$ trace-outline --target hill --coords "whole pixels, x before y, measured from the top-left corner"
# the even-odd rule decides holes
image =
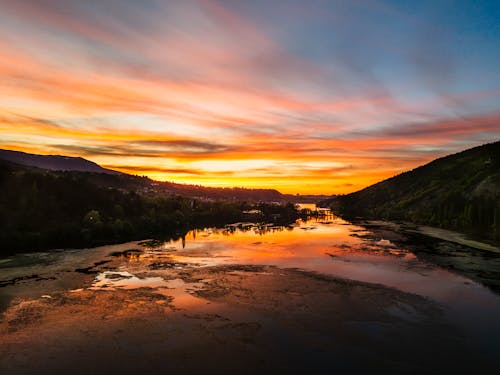
[[[0,158],[7,161],[18,164],[51,170],[66,171],[74,171],[98,173],[113,174],[120,174],[120,172],[104,168],[95,163],[80,157],[73,157],[57,155],[41,155],[9,150],[4,150],[0,149]]]
[[[149,193],[156,194],[167,194],[213,200],[245,200],[255,202],[259,201],[274,202],[283,202],[288,201],[290,197],[286,197],[278,191],[273,189],[223,188],[208,187],[197,185],[182,184],[171,182],[161,182],[152,180],[146,177],[135,176],[104,168],[93,162],[80,157],[72,157],[57,155],[40,155],[8,150],[0,150],[0,159],[19,165],[34,167],[47,170],[85,173],[85,179],[98,186],[120,189],[145,194]]]
[[[380,182],[364,189],[347,195],[339,196],[320,202],[322,206],[328,206],[341,215],[352,218],[357,216],[368,218],[411,221],[415,223],[463,231],[487,238],[500,239],[500,142],[497,141],[441,158],[435,160],[425,165]]]
[[[81,247],[148,238],[166,238],[183,235],[192,228],[217,226],[241,221],[246,218],[245,211],[256,209],[263,212],[259,220],[273,222],[277,216],[285,225],[298,219],[298,213],[293,204],[255,203],[236,200],[214,200],[198,199],[172,194],[161,193],[161,182],[159,193],[152,190],[142,190],[151,181],[145,178],[123,175],[67,171],[55,171],[18,165],[4,160],[0,160],[0,234],[0,257],[18,251],[35,250],[66,247]]]

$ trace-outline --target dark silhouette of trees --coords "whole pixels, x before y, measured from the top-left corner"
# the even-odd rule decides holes
[[[83,247],[137,239],[154,238],[167,238],[184,234],[191,228],[218,226],[243,220],[242,211],[254,208],[255,204],[237,200],[223,201],[211,201],[155,192],[148,193],[132,191],[117,187],[107,187],[95,183],[95,175],[91,173],[71,172],[57,172],[19,166],[0,161],[0,255],[18,251],[68,247]],[[263,219],[271,221],[277,215],[292,221],[298,218],[293,205],[281,205],[261,203],[258,207],[265,211]]]
[[[428,164],[384,181],[352,194],[336,197],[321,203],[330,205],[335,212],[348,217],[362,216],[368,218],[409,221],[420,224],[464,231],[483,238],[500,240],[500,141],[468,150],[436,160]]]

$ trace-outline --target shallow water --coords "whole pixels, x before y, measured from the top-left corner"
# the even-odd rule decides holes
[[[449,323],[457,327],[458,332],[466,337],[472,350],[495,354],[496,348],[500,347],[500,296],[474,281],[421,259],[407,248],[401,247],[384,238],[375,240],[369,237],[370,231],[337,218],[327,221],[311,221],[288,227],[242,225],[219,229],[196,230],[188,233],[185,238],[152,246],[131,243],[87,249],[45,253],[23,254],[2,260],[0,264],[0,280],[3,286],[0,290],[0,308],[5,308],[13,301],[32,298],[50,298],[51,292],[68,290],[129,290],[141,288],[156,288],[160,293],[173,298],[173,305],[180,309],[194,309],[207,302],[192,294],[204,281],[188,283],[180,279],[166,280],[161,277],[148,275],[152,265],[168,260],[172,267],[180,268],[191,265],[202,267],[228,264],[257,265],[271,265],[283,268],[295,268],[349,279],[378,284],[425,297],[440,304]],[[118,269],[101,270],[95,274],[88,272],[96,264],[101,265],[113,258],[109,254],[127,250],[132,248],[142,250],[124,254],[119,260]],[[409,313],[404,311],[393,311],[394,315]]]
[[[450,322],[457,325],[482,350],[489,351],[494,355],[500,344],[500,296],[484,286],[457,273],[420,259],[409,250],[395,245],[390,240],[382,239],[377,241],[366,238],[371,232],[362,227],[351,224],[339,218],[326,222],[322,221],[302,223],[294,228],[270,227],[265,230],[254,228],[233,231],[212,229],[187,233],[185,241],[180,240],[164,244],[164,248],[173,253],[172,258],[180,262],[204,265],[231,264],[252,264],[273,265],[285,268],[298,268],[349,279],[379,284],[429,298],[442,304]],[[155,256],[154,253],[145,253],[144,257]]]

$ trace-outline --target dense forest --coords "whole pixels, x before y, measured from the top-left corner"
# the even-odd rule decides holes
[[[321,202],[321,204],[331,206],[335,212],[350,218],[357,216],[368,218],[411,221],[415,223],[452,229],[467,232],[483,238],[500,240],[500,142],[494,142],[435,160],[425,165],[376,184],[357,192],[337,197]]]
[[[152,193],[178,195],[207,199],[249,201],[268,201],[284,202],[294,197],[284,195],[274,189],[252,189],[237,187],[224,188],[214,187],[207,187],[199,185],[182,184],[166,181],[155,181],[143,176],[132,175],[105,168],[93,162],[80,157],[73,157],[58,155],[40,155],[0,149],[0,159],[19,165],[55,171],[71,171],[79,174],[83,178],[88,179],[102,187],[110,187],[120,189],[133,190],[140,193]],[[309,197],[304,197],[310,201],[314,201],[316,199]]]
[[[0,231],[0,254],[7,254],[13,251],[47,249],[52,248],[93,246],[101,244],[153,237],[157,238],[181,235],[191,228],[220,225],[245,220],[245,211],[255,209],[262,211],[259,220],[286,223],[295,221],[299,215],[293,204],[282,204],[260,203],[231,200],[207,200],[191,198],[151,191],[138,191],[124,187],[111,187],[101,183],[103,178],[116,178],[117,176],[80,172],[53,171],[17,165],[0,160]]]

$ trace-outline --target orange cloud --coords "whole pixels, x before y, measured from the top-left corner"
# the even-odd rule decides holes
[[[450,93],[413,100],[393,96],[383,84],[361,72],[363,81],[349,86],[344,77],[345,66],[336,73],[330,63],[312,59],[304,54],[293,53],[264,28],[238,13],[213,1],[157,5],[154,12],[128,4],[119,7],[111,18],[99,6],[54,1],[42,6],[37,2],[5,2],[0,20],[0,29],[6,37],[0,40],[0,147],[38,153],[57,153],[86,157],[105,166],[160,179],[219,186],[273,187],[289,193],[343,193],[355,190],[443,155],[500,137],[500,114],[492,111],[471,111],[470,115],[453,115],[443,110],[443,103],[477,103],[499,97],[500,90],[472,90],[465,93]]]

